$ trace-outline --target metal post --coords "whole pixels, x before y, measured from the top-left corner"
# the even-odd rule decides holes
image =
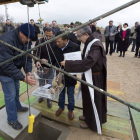
[[[3,5],[5,6],[5,13],[6,21],[8,18],[8,13],[7,8],[8,10],[7,5],[8,4]]]

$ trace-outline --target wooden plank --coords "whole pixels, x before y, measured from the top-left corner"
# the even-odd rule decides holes
[[[27,88],[27,84],[21,81],[20,82],[20,88],[19,93],[20,95],[24,93],[27,89],[26,86]],[[5,104],[3,91],[0,91],[0,108],[2,108]],[[28,87],[31,88],[31,86]]]
[[[128,107],[118,102],[110,101],[108,99],[107,106],[107,114],[110,115],[123,118],[130,119],[128,112],[129,112],[128,109]],[[82,100],[75,100],[75,107],[82,108],[80,109],[84,108],[82,106]],[[68,99],[66,94],[66,98],[65,105],[69,104],[68,103]],[[58,99],[51,99],[54,101],[58,102]]]
[[[0,2],[0,5],[12,3],[17,2],[19,2],[19,0],[8,0],[10,1]]]
[[[128,107],[118,102],[110,101],[108,101],[107,104],[107,114],[110,115],[122,118],[126,119],[130,119]]]
[[[134,124],[138,138],[140,140],[140,113],[130,108],[130,110]],[[130,103],[133,105],[139,108],[140,108],[140,103]]]
[[[30,104],[32,104],[39,98],[35,96],[31,96],[29,99],[30,100]],[[27,104],[28,104],[28,98],[24,103]]]
[[[107,117],[108,121],[108,122],[103,125],[103,127],[102,131],[104,135],[114,137],[125,140],[132,140],[132,136],[131,129],[130,120],[128,119],[121,118],[108,115]],[[79,117],[82,113],[82,109],[75,108],[74,112],[75,116],[74,120],[69,120],[68,117],[68,113],[67,106],[65,106],[65,109],[59,117],[55,116],[55,113],[58,108],[58,104],[55,102],[53,102],[53,105],[51,109],[50,109],[46,106],[46,102],[44,100],[42,103],[38,103],[37,99],[31,106],[41,111],[43,116],[44,116],[50,119],[73,126],[78,127],[82,121],[79,120]],[[33,98],[34,98],[33,96],[31,101],[33,102]],[[27,104],[27,101],[26,102]]]

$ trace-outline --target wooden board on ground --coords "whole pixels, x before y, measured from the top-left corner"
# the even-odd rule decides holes
[[[122,116],[118,117],[113,116],[113,111],[112,114],[107,116],[108,122],[103,125],[102,133],[107,136],[109,136],[125,140],[132,140],[132,135],[130,121],[128,115],[127,117],[125,116],[128,112],[121,117]],[[78,127],[80,127],[79,126],[81,122],[79,119],[79,117],[82,113],[82,109],[76,108],[75,108],[74,112],[75,116],[74,120],[69,120],[68,117],[68,113],[67,106],[65,106],[65,109],[59,117],[55,116],[55,113],[58,108],[58,104],[55,102],[53,102],[53,105],[51,109],[50,109],[46,106],[46,102],[45,99],[42,103],[38,103],[37,98],[34,96],[32,96],[30,101],[32,105],[31,106],[41,111],[43,116],[44,116],[50,119],[73,126]],[[125,110],[123,111],[129,111],[124,107],[121,108]],[[114,107],[115,105],[115,104],[111,106],[113,107],[112,109],[112,111]],[[27,103],[27,101],[24,102]],[[116,103],[117,105],[117,102],[115,102]]]
[[[140,112],[135,111],[134,109],[130,109],[130,110],[134,124],[138,138],[140,140]],[[140,103],[130,103],[133,105],[139,108],[140,108]]]
[[[20,82],[20,95],[24,93],[27,89],[27,84],[21,81]],[[4,94],[3,91],[0,91],[0,108],[2,108],[5,104],[4,98]],[[29,88],[31,87],[30,85]]]
[[[118,117],[125,118],[126,119],[130,119],[129,115],[128,114],[129,111],[127,106],[124,105],[118,102],[110,101],[108,99],[107,106],[107,111],[108,109],[107,113],[108,115],[112,115]],[[80,109],[84,108],[82,106],[82,100],[75,100],[75,107],[79,108]],[[66,106],[68,104],[68,100],[66,95],[66,99],[65,104]],[[52,101],[58,102],[58,99],[56,99]]]

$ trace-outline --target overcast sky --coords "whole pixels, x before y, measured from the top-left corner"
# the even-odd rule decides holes
[[[79,0],[49,0],[49,3],[43,4],[45,5],[40,5],[40,7],[41,17],[45,20],[42,22],[47,22],[47,20],[50,24],[52,20],[56,20],[58,24],[66,24],[64,23],[70,24],[70,22],[72,22],[79,21],[83,23],[89,21],[89,20],[99,16],[119,6],[128,2],[130,1],[128,0]],[[140,21],[140,2],[139,2],[123,10],[105,18],[97,22],[97,25],[101,27],[101,26],[104,27],[109,24],[108,23],[109,19],[114,21],[114,25],[118,25],[120,23],[128,23],[130,27],[132,27],[136,21]],[[27,22],[27,7],[17,2],[17,3],[8,4],[8,14],[12,17],[14,18],[14,22]],[[39,20],[39,16],[38,5],[33,6],[35,7],[31,8],[30,9],[29,16],[30,14],[30,19],[33,18],[36,23],[38,18]],[[0,5],[0,14],[6,15],[5,14],[5,9],[4,5]]]

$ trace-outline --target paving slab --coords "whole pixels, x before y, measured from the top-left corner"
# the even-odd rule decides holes
[[[9,124],[8,126],[7,119],[6,109],[5,107],[1,109],[0,112],[0,137],[1,137],[5,140],[21,140],[26,133],[28,133],[28,124],[29,112],[18,112],[18,120],[23,126],[24,127],[20,130],[14,130]],[[32,107],[31,108],[31,114],[35,115],[35,123],[33,124],[37,123],[41,116],[41,112],[38,110]],[[29,106],[23,103],[22,104],[21,102],[22,106],[28,107]]]

